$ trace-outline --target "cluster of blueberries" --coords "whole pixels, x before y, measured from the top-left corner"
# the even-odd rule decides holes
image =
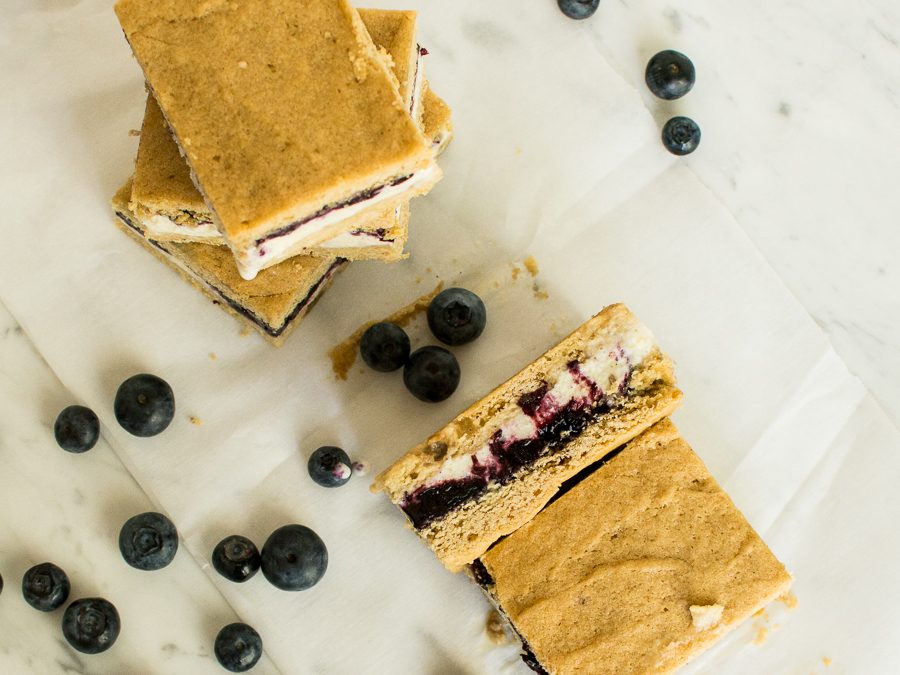
[[[224,577],[235,582],[245,582],[261,570],[266,579],[280,590],[295,591],[309,589],[321,579],[327,569],[328,553],[325,544],[313,530],[300,524],[289,524],[279,528],[269,536],[260,551],[252,541],[240,535],[230,535],[218,543],[212,552],[212,566]],[[124,381],[118,389],[114,404],[115,417],[123,428],[137,437],[152,437],[164,431],[174,419],[175,403],[172,387],[154,374],[138,374]],[[130,566],[143,571],[160,570],[171,563],[178,549],[178,535],[175,525],[162,513],[148,512],[131,517],[121,528],[118,542],[121,555]],[[64,636],[75,649],[90,655],[110,649],[118,636],[122,624],[114,604],[102,598],[87,598],[73,602],[66,610],[62,624]],[[230,672],[243,672],[252,668],[262,656],[262,640],[256,630],[244,623],[233,623],[222,628],[215,640],[214,651],[219,663]],[[70,586],[66,573],[53,563],[43,563],[28,570],[23,579],[22,591],[26,601],[32,606],[43,611],[51,611],[62,606],[68,598]],[[60,447],[71,453],[84,453],[96,445],[100,433],[98,417],[90,408],[75,405],[64,408],[54,424],[54,435]],[[325,446],[313,453],[308,464],[309,474],[317,484],[332,487],[343,484],[351,477],[353,464],[341,448]],[[0,576],[0,592],[4,585]]]
[[[426,402],[441,402],[450,397],[457,388],[460,378],[460,369],[457,359],[449,350],[439,346],[425,346],[411,353],[410,338],[398,324],[382,322],[372,325],[363,333],[360,344],[360,353],[367,365],[379,372],[391,372],[403,368],[403,378],[406,388],[417,398]],[[450,288],[442,291],[431,302],[427,310],[427,319],[430,330],[437,339],[450,346],[463,345],[476,339],[481,335],[486,325],[487,318],[485,304],[474,292],[460,288]]]
[[[672,100],[680,98],[689,92],[695,83],[695,69],[690,59],[683,54],[673,50],[665,50],[655,55],[648,64],[645,76],[646,82],[652,93],[665,100]],[[692,153],[699,144],[701,136],[700,128],[693,119],[682,116],[677,116],[668,120],[662,131],[662,142],[669,152],[680,156]],[[598,9],[600,0],[557,0],[560,10],[569,18],[581,20],[591,17]]]
[[[666,101],[679,99],[692,90],[696,80],[695,66],[687,56],[674,50],[664,50],[653,56],[648,63],[645,73],[645,80],[650,91],[656,96]],[[690,154],[698,147],[701,136],[700,128],[693,119],[683,116],[676,116],[668,120],[662,129],[662,141],[667,150],[678,156]]]
[[[83,598],[73,602],[65,609],[62,621],[62,631],[65,638],[74,649],[87,654],[95,654],[108,650],[117,639],[120,629],[120,620],[116,608],[108,601],[102,598]],[[27,570],[22,579],[22,594],[28,604],[39,611],[50,612],[60,608],[68,599],[70,591],[70,582],[65,572],[53,563],[45,562],[34,566]],[[0,590],[2,590],[2,580],[0,580]]]

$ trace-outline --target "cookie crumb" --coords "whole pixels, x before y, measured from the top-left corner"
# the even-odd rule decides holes
[[[754,639],[753,644],[758,646],[762,645],[766,642],[769,632],[769,628],[764,626],[759,628]]]
[[[699,631],[708,630],[720,622],[723,613],[724,607],[718,604],[710,605],[691,605],[689,608],[692,618],[692,622],[695,629]]]
[[[821,660],[822,660],[823,665],[826,667],[830,667],[832,664],[832,659],[826,656],[823,656]]]
[[[250,335],[251,331],[249,327],[245,325],[246,326],[242,326],[240,333],[240,337],[242,338],[246,338]]]
[[[199,426],[203,424],[203,420],[198,417],[194,416],[190,416],[189,419],[191,424],[197,426]]]
[[[496,609],[492,609],[487,616],[485,624],[485,631],[490,641],[495,644],[502,644],[508,641],[505,622],[503,618]]]
[[[420,297],[408,305],[396,311],[387,317],[378,321],[371,321],[362,325],[349,337],[331,349],[328,353],[332,363],[332,369],[337,379],[345,381],[356,360],[359,350],[359,343],[364,332],[371,326],[382,321],[404,326],[408,325],[413,318],[426,310],[431,301],[443,288],[443,282],[439,282],[433,291]]]
[[[539,267],[537,262],[534,256],[530,255],[523,261],[523,264],[532,277],[536,277],[539,272]]]
[[[142,132],[138,129],[130,129],[128,133],[129,137],[140,137],[141,133]]]
[[[535,283],[532,287],[533,292],[536,299],[541,300],[546,300],[549,298],[549,294],[545,290],[541,289],[539,285]]]
[[[217,359],[217,355],[213,352],[211,352],[208,354],[208,358],[213,361],[214,361]]]
[[[520,268],[516,265],[514,265],[511,272],[513,281],[517,280],[521,272],[521,268]]]
[[[787,592],[779,598],[779,601],[783,603],[788,609],[792,610],[796,608],[798,604],[798,600],[796,596],[791,592]]]

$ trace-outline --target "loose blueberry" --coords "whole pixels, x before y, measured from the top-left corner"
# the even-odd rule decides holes
[[[427,311],[427,320],[432,333],[442,342],[449,345],[460,345],[473,341],[481,335],[486,325],[486,311],[484,303],[476,294],[461,288],[450,288],[439,293],[431,302]]]
[[[99,421],[97,415],[89,408],[77,405],[73,405],[66,408],[58,414],[54,427],[54,433],[57,442],[62,449],[72,453],[83,453],[94,447],[99,437]]]
[[[670,118],[664,126],[662,132],[662,141],[667,150],[672,153],[680,156],[689,154],[695,151],[700,142],[701,136],[700,128],[694,120],[681,116]]]
[[[156,376],[149,374],[139,374],[129,378],[121,384],[116,394],[114,408],[116,419],[125,430],[138,437],[148,437],[157,435],[166,429],[173,419],[175,410],[174,394],[168,383]]]
[[[386,322],[381,322],[370,327],[363,333],[360,344],[360,352],[365,363],[375,370],[381,372],[390,372],[400,369],[406,362],[410,353],[410,340],[405,331],[398,325]]]
[[[215,641],[214,650],[216,657],[222,667],[231,672],[245,672],[254,667],[262,655],[262,641],[260,635],[249,625],[242,623],[232,623],[221,629],[218,634]]]
[[[352,464],[350,458],[343,449],[332,446],[323,446],[314,451],[308,461],[308,472],[313,481],[324,487],[340,487],[349,481],[352,474]]]
[[[292,524],[281,527],[273,532],[264,544],[261,554],[261,568],[264,575],[273,585],[283,590],[296,591],[308,589],[315,585],[323,576],[327,568],[328,556],[325,544],[314,531],[302,525]]]
[[[96,654],[106,651],[114,644],[119,634],[121,625],[118,613],[113,604],[103,598],[87,598],[75,601],[66,608],[62,622],[63,635],[72,647],[78,651],[87,654]]]
[[[256,574],[260,567],[260,554],[256,546],[251,540],[239,535],[231,535],[219,542],[213,551],[212,558],[213,567],[224,577],[232,581],[240,583],[246,581]]]
[[[645,81],[651,92],[658,97],[667,100],[675,100],[687,94],[695,84],[696,78],[694,65],[686,55],[673,50],[664,50],[652,57],[648,63],[645,74]]]
[[[119,536],[119,549],[125,561],[134,568],[149,571],[161,569],[169,564],[175,556],[178,546],[178,538],[175,526],[166,516],[158,513],[148,512],[131,517],[122,527]]]
[[[561,11],[570,18],[580,20],[588,18],[595,13],[599,5],[599,0],[558,0],[558,5]]]
[[[65,572],[54,564],[48,562],[37,565],[29,569],[23,577],[22,586],[23,595],[26,602],[34,608],[46,612],[52,611],[63,605],[69,596],[70,584]]]
[[[453,394],[459,384],[460,376],[460,368],[455,356],[443,347],[429,346],[416,350],[411,356],[403,372],[404,383],[408,390],[417,398],[426,402],[440,402],[445,400]]]

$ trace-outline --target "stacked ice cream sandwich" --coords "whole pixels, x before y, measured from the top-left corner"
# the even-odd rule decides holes
[[[409,222],[409,200],[427,193],[442,175],[436,160],[451,138],[450,107],[431,90],[423,72],[426,52],[417,42],[415,11],[356,10],[345,0],[252,0],[240,3],[215,0],[120,0],[114,8],[147,82],[148,93],[134,173],[112,200],[121,227],[223,307],[278,345],[299,321],[342,267],[352,260],[402,260]]]

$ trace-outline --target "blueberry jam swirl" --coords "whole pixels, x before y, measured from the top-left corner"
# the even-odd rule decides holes
[[[640,362],[649,350],[652,339],[642,341],[640,348],[625,350],[620,342],[582,363],[571,360],[552,387],[546,382],[521,396],[517,402],[520,412],[492,434],[486,444],[473,454],[455,458],[443,466],[440,472],[423,484],[404,494],[400,505],[416,529],[421,529],[446,515],[461,505],[484,494],[490,486],[507,484],[516,474],[581,434],[585,428],[617,405],[614,396],[626,394],[635,364]]]

